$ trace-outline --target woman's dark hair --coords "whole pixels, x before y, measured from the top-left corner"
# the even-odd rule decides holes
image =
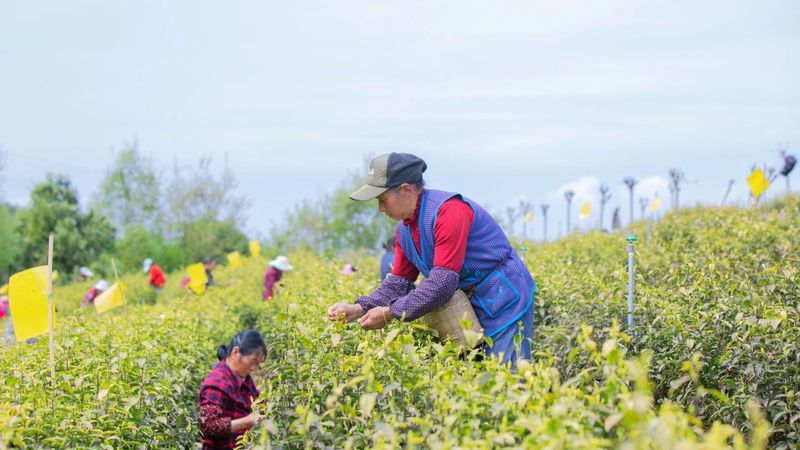
[[[217,356],[220,361],[230,356],[231,352],[234,347],[238,347],[241,355],[246,356],[260,352],[266,355],[266,347],[263,338],[260,333],[254,330],[245,330],[235,335],[228,346],[224,345],[219,346],[217,350]]]

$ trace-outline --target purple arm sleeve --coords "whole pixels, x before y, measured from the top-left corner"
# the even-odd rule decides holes
[[[452,298],[458,287],[459,276],[455,271],[440,267],[434,267],[430,272],[429,277],[422,282],[416,289],[391,303],[390,310],[394,318],[401,319],[405,313],[405,321],[412,321],[429,313],[443,305]]]
[[[354,302],[361,305],[365,312],[375,307],[389,306],[395,300],[406,295],[414,289],[414,284],[406,278],[396,275],[390,274],[375,291],[368,295],[361,297]]]

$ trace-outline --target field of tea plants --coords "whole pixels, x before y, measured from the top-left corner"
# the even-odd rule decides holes
[[[73,294],[56,300],[59,312],[56,334],[56,384],[54,393],[51,387],[46,336],[33,345],[22,344],[0,350],[0,448],[101,448],[108,449],[195,448],[198,437],[196,402],[199,384],[216,361],[216,348],[241,329],[254,326],[264,307],[251,288],[258,285],[263,261],[254,260],[237,269],[220,268],[218,277],[231,283],[226,287],[210,291],[200,298],[177,288],[161,295],[157,304],[138,304],[143,297],[150,295],[138,274],[124,279],[130,290],[128,309],[120,308],[99,317],[92,307],[79,309],[83,286],[57,289],[54,295]]]
[[[796,197],[762,209],[694,209],[670,216],[652,229],[650,242],[639,242],[637,249],[637,314],[631,345],[633,355],[651,349],[653,355],[649,372],[657,402],[672,400],[702,419],[706,425],[718,420],[745,431],[750,429],[747,404],[755,398],[772,425],[772,442],[778,448],[795,448],[800,442],[800,288],[797,284],[800,263],[800,202]],[[627,272],[620,264],[624,249],[619,236],[595,234],[571,239],[539,250],[530,265],[541,281],[536,347],[540,353],[557,355],[560,369],[567,377],[583,369],[582,362],[568,358],[577,338],[576,327],[585,323],[598,329],[624,317]],[[639,228],[636,233],[644,237],[647,232]]]
[[[632,334],[621,333],[617,324],[625,321],[627,283],[626,244],[621,234],[592,233],[533,248],[528,254],[529,267],[539,283],[533,363],[512,372],[489,361],[460,360],[452,347],[434,343],[430,332],[413,325],[394,323],[379,334],[363,332],[355,325],[326,324],[321,318],[325,307],[337,299],[352,299],[370,288],[369,280],[343,278],[311,256],[297,264],[310,277],[294,276],[288,294],[272,304],[260,323],[273,347],[262,382],[268,419],[252,440],[258,447],[392,448],[422,446],[433,448],[708,448],[741,447],[743,435],[756,449],[766,444],[765,422],[770,424],[769,447],[794,448],[799,444],[800,420],[800,292],[797,287],[800,202],[795,198],[760,210],[697,208],[668,216],[647,233],[647,224],[639,224],[636,318]]]
[[[626,244],[622,234],[594,232],[543,245],[528,244],[527,262],[538,283],[533,360],[512,370],[474,353],[460,356],[454,345],[438,343],[433,333],[418,324],[393,322],[383,331],[364,332],[355,324],[329,323],[324,312],[332,302],[354,299],[377,285],[377,263],[362,254],[347,258],[360,269],[354,277],[339,274],[344,260],[329,260],[305,252],[289,255],[296,270],[285,277],[280,292],[266,305],[259,300],[266,259],[251,259],[238,269],[220,268],[216,278],[225,284],[198,298],[175,289],[160,296],[155,304],[135,304],[99,318],[82,309],[59,319],[57,338],[57,382],[55,396],[50,387],[46,341],[0,350],[0,368],[5,382],[0,386],[0,448],[193,448],[199,440],[195,404],[197,387],[213,363],[215,348],[242,327],[255,327],[265,335],[269,355],[256,379],[265,401],[260,407],[265,420],[241,444],[259,449],[322,448],[431,448],[435,449],[546,448],[706,449],[795,448],[800,444],[800,292],[797,286],[800,200],[793,198],[757,210],[693,208],[665,217],[648,232],[646,223],[638,224],[635,326],[630,332],[617,324],[625,324],[627,283]],[[137,286],[136,275],[130,289],[146,299],[146,286]]]

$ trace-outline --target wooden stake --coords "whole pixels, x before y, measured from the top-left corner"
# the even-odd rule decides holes
[[[52,283],[53,263],[53,235],[50,233],[48,243],[48,283],[47,287],[48,309],[48,326],[49,348],[49,359],[51,378],[51,386],[53,390],[53,394],[55,394],[55,383],[54,340],[54,316],[53,293]]]

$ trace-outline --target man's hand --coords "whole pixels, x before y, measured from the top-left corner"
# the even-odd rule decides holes
[[[389,307],[376,307],[371,309],[359,319],[359,323],[363,329],[371,330],[383,328],[388,322],[392,320],[392,316]]]
[[[327,312],[327,316],[330,321],[338,321],[349,322],[364,316],[364,311],[361,305],[356,304],[338,303],[330,307]]]

